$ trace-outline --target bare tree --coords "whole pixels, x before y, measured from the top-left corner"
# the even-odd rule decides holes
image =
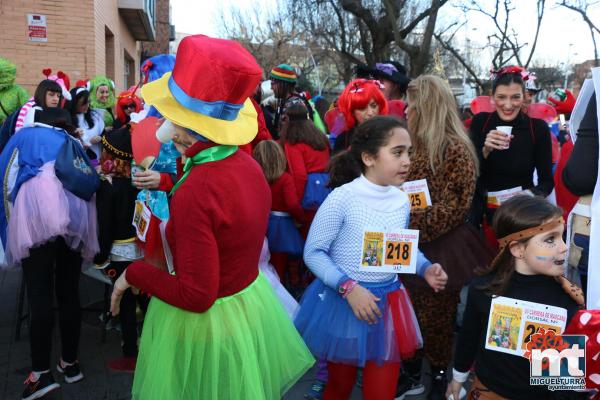
[[[257,3],[249,11],[234,7],[227,9],[221,9],[221,22],[222,35],[238,41],[252,53],[264,71],[268,71],[274,66],[282,62],[290,62],[294,55],[297,55],[297,50],[294,45],[301,42],[302,32],[296,28],[292,17],[280,6],[267,10],[263,9]]]
[[[353,77],[353,65],[364,63],[361,48],[361,36],[356,34],[360,29],[356,18],[342,9],[336,0],[297,0],[288,2],[289,13],[294,15],[297,23],[315,45],[319,60],[333,65],[340,80],[347,82]],[[331,71],[326,71],[323,79],[333,79]]]
[[[359,28],[365,61],[371,65],[378,61],[389,58],[393,45],[409,56],[411,74],[416,76],[424,72],[430,58],[431,43],[439,9],[449,0],[430,0],[429,6],[422,10],[411,19],[405,22],[406,11],[416,4],[406,0],[384,0],[380,1],[370,0],[339,0],[341,7],[356,17],[359,23]],[[414,42],[415,37],[408,38],[426,20],[425,27],[418,41]]]
[[[563,0],[559,4],[559,6],[566,8],[579,14],[588,26],[593,44],[594,50],[594,66],[600,66],[600,61],[598,55],[598,50],[595,35],[600,34],[600,30],[598,26],[592,22],[588,16],[588,7],[598,4],[598,1],[580,0],[573,0],[569,1]]]
[[[511,17],[514,7],[512,0],[495,0],[493,8],[485,8],[481,1],[467,0],[457,6],[467,15],[474,12],[485,16],[490,21],[490,25],[494,27],[494,32],[488,36],[485,48],[492,50],[492,67],[496,69],[507,64],[517,64],[526,68],[530,65],[536,50],[541,25],[546,7],[546,0],[537,0],[536,31],[531,43],[521,43],[515,30],[511,28]],[[461,52],[453,42],[454,37],[462,26],[454,27],[450,26],[439,32],[434,34],[434,38],[438,41],[443,48],[459,60],[467,72],[471,80],[483,91],[485,84],[473,63],[464,52]],[[524,50],[528,45],[528,51]]]

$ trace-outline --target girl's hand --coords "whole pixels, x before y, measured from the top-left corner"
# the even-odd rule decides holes
[[[511,140],[513,136],[506,135],[506,134],[497,130],[491,130],[487,135],[484,143],[484,147],[483,152],[485,158],[491,151],[496,150],[504,150],[509,148]]]
[[[160,183],[161,177],[159,172],[151,170],[141,171],[136,173],[135,176],[132,176],[133,185],[138,189],[142,190],[143,189],[150,189],[150,190],[158,188]]]
[[[448,276],[439,263],[435,263],[430,266],[426,269],[424,278],[432,289],[436,292],[444,290],[446,284],[448,279]]]
[[[463,385],[462,383],[455,381],[457,380],[452,379],[450,383],[448,385],[446,393],[446,398],[447,400],[451,394],[453,396],[453,400],[460,400],[460,392]]]
[[[91,138],[90,141],[91,144],[97,144],[101,142],[101,136],[95,136]]]
[[[382,314],[376,303],[380,299],[375,296],[367,289],[358,284],[349,293],[346,298],[356,317],[357,318],[370,324],[376,323],[378,317],[381,318]]]
[[[74,134],[75,132],[75,137],[80,138],[82,137],[84,132],[83,131],[81,128],[76,128]]]
[[[126,269],[120,276],[115,283],[111,297],[111,305],[110,310],[112,315],[115,316],[119,314],[120,310],[120,302],[126,290],[132,286],[127,282],[126,277]]]

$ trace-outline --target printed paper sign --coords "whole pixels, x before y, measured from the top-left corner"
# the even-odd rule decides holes
[[[169,274],[174,274],[173,258],[167,241],[166,234],[166,226],[169,219],[161,221],[159,226],[165,257],[168,270]]]
[[[373,230],[365,231],[363,235],[361,257],[359,269],[363,271],[375,272],[398,273],[414,274],[416,271],[419,231],[415,230],[404,229],[393,232],[385,232]]]
[[[514,188],[493,192],[488,192],[488,205],[493,205],[498,207],[511,198],[523,192],[522,187],[520,186]]]
[[[27,14],[28,22],[28,35],[29,41],[34,42],[47,42],[47,31],[46,16],[37,14]]]
[[[504,297],[496,297],[492,301],[486,334],[486,349],[521,356],[527,351],[526,346],[533,334],[537,333],[540,328],[553,331],[557,334],[561,334],[566,327],[567,313],[566,309],[558,307]]]
[[[132,224],[135,228],[137,237],[142,241],[145,242],[146,235],[149,227],[151,216],[151,212],[149,208],[145,204],[145,203],[139,200],[136,200],[135,205],[134,214]]]
[[[420,180],[406,182],[402,185],[401,189],[406,192],[409,197],[411,209],[422,209],[432,205],[432,203],[426,179],[422,179]]]

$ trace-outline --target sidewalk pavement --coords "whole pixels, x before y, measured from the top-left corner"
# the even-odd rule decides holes
[[[127,400],[131,398],[130,391],[133,379],[133,374],[116,373],[110,372],[105,366],[107,361],[121,356],[120,343],[120,333],[114,329],[106,332],[106,341],[101,341],[104,327],[99,318],[103,302],[104,284],[82,274],[80,290],[82,307],[98,309],[95,311],[84,311],[79,356],[85,379],[77,384],[65,384],[53,366],[54,377],[61,385],[61,389],[43,398],[49,400]],[[23,322],[20,340],[15,340],[15,330],[17,322],[17,302],[21,279],[21,271],[17,269],[8,271],[0,270],[0,399],[19,399],[24,387],[23,383],[30,371],[29,339],[27,321]],[[314,377],[314,371],[310,370],[295,386],[290,389],[284,398],[286,400],[301,400],[305,392],[309,389]],[[55,327],[53,337],[53,354],[52,361],[55,365],[59,358],[59,347],[58,322],[55,316]],[[357,400],[362,398],[359,390],[355,389],[350,400]],[[423,400],[426,396],[407,396],[406,400]]]

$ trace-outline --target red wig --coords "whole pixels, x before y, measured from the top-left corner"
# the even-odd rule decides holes
[[[348,84],[340,96],[338,103],[338,107],[344,116],[347,129],[353,128],[357,122],[354,116],[354,111],[366,108],[372,99],[379,105],[379,115],[387,115],[388,111],[388,106],[380,85],[378,81],[363,79],[355,79]]]
[[[141,100],[135,93],[135,88],[130,88],[129,90],[121,93],[119,95],[117,98],[117,102],[116,109],[117,119],[124,125],[127,121],[127,116],[122,108],[127,105],[134,104],[136,114],[142,110],[142,104]]]

